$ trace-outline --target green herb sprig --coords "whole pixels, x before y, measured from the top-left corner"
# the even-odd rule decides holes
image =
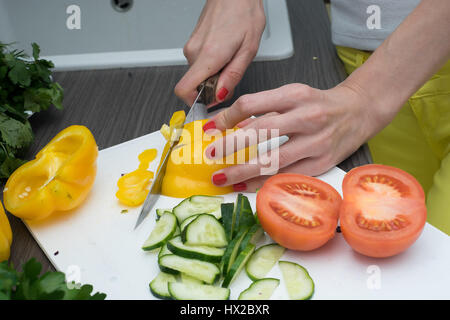
[[[42,266],[36,259],[32,258],[22,266],[22,272],[16,271],[12,266],[8,265],[7,261],[0,263],[0,300],[104,300],[107,294],[96,292],[98,293],[92,294],[93,289],[92,285],[87,284],[83,285],[76,284],[68,285],[65,278],[65,274],[61,272],[47,272],[40,276]]]
[[[46,110],[53,104],[57,109],[62,109],[63,91],[62,87],[51,79],[51,70],[54,66],[52,62],[39,58],[40,48],[36,43],[32,43],[32,58],[30,58],[22,51],[10,49],[9,45],[0,42],[0,178],[7,178],[14,170],[25,162],[21,159],[33,140],[33,134],[31,126],[28,120],[30,114]]]

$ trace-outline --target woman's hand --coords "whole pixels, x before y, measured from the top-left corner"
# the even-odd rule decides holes
[[[187,72],[175,87],[175,94],[188,104],[192,104],[197,94],[197,86],[211,76],[221,71],[221,75],[217,84],[216,101],[220,102],[232,96],[235,87],[241,79],[247,68],[255,56],[259,47],[259,43],[265,26],[265,18],[262,0],[208,0],[202,12],[195,29],[183,50],[190,66]]]
[[[219,159],[236,151],[237,141],[250,136],[248,130],[256,131],[278,129],[280,135],[287,135],[290,139],[268,158],[278,161],[278,166],[272,174],[279,172],[298,173],[315,176],[325,172],[346,158],[390,121],[389,117],[374,114],[374,110],[382,110],[378,106],[370,105],[368,100],[358,89],[344,84],[328,90],[318,90],[302,84],[290,84],[277,89],[242,96],[230,107],[216,115],[204,126],[204,130],[212,134],[215,128],[222,130],[236,126],[240,129],[212,143],[205,151],[207,157]],[[259,161],[237,164],[214,173],[212,179],[215,185],[233,185],[236,191],[247,191],[254,192],[270,175],[261,176],[266,165]],[[249,117],[262,114],[266,114],[256,118]],[[260,136],[259,143],[266,138]]]

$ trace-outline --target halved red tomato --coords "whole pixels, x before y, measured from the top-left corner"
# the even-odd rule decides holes
[[[420,235],[426,222],[426,215],[425,196],[422,187],[414,177],[400,169],[388,166],[371,164],[355,168],[347,173],[343,182],[343,193],[344,199],[340,211],[340,225],[344,238],[355,251],[371,257],[387,257],[395,255],[403,251],[413,244]]]
[[[297,174],[278,174],[269,178],[257,193],[256,206],[258,218],[263,228],[271,238],[285,248],[304,251],[313,250],[323,245],[334,236],[338,220],[339,210],[342,199],[339,193],[327,183],[316,178]]]

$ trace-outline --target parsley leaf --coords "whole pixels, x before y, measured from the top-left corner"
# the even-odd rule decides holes
[[[28,119],[30,115],[29,112],[36,113],[47,109],[52,105],[58,109],[63,109],[63,88],[51,79],[51,70],[54,66],[52,62],[39,58],[40,48],[36,43],[32,43],[32,60],[22,51],[11,49],[9,45],[0,42],[0,159],[0,178],[7,178],[23,162],[20,158],[33,141],[33,133]]]
[[[17,271],[13,267],[8,265],[7,261],[0,263],[0,300],[102,300],[106,298],[106,294],[102,293],[92,293],[94,288],[90,285],[76,286],[68,284],[65,278],[65,274],[61,272],[47,272],[40,276],[42,266],[36,259],[32,258],[22,266],[22,272]]]

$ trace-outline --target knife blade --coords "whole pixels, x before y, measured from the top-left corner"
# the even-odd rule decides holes
[[[163,177],[164,177],[167,165],[171,152],[175,149],[183,145],[178,145],[182,129],[186,124],[197,120],[206,119],[208,116],[206,105],[198,100],[203,97],[203,101],[209,97],[205,93],[206,89],[208,86],[208,91],[212,89],[215,93],[215,86],[217,83],[218,75],[216,75],[203,82],[198,88],[198,94],[191,107],[181,128],[177,129],[177,134],[175,139],[166,143],[171,145],[170,146],[167,152],[161,160],[161,163],[150,186],[150,189],[140,213],[134,228],[135,229],[139,226],[148,215],[159,198],[161,194],[161,189]]]

